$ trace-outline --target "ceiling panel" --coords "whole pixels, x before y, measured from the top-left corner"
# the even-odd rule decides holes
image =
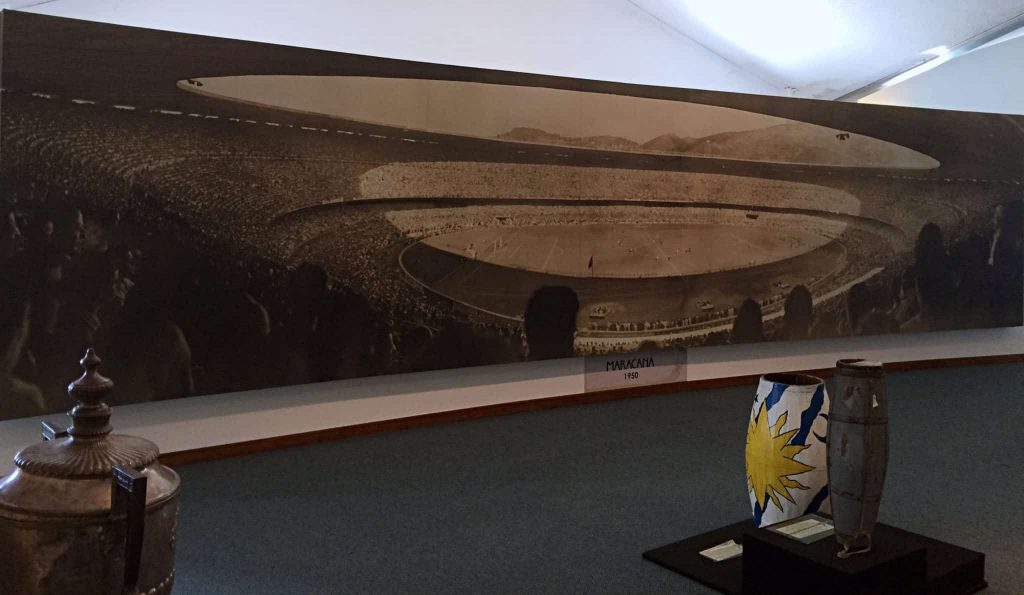
[[[793,96],[835,98],[866,85],[901,72],[967,40],[1012,21],[1019,23],[1024,13],[1024,0],[986,0],[982,2],[955,0],[628,0],[672,28],[771,84],[788,89]]]

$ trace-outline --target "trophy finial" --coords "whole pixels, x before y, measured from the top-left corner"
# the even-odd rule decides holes
[[[110,433],[111,429],[109,422],[112,410],[103,400],[114,387],[113,382],[99,373],[98,368],[102,361],[91,347],[89,348],[79,362],[83,369],[83,374],[68,386],[68,393],[76,403],[70,413],[72,424],[68,432],[73,437],[99,437]]]
[[[94,348],[88,348],[85,354],[79,363],[84,368],[90,370],[97,368],[102,361],[96,354]]]

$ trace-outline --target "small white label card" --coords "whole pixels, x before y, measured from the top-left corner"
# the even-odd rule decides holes
[[[781,524],[767,527],[768,530],[778,533],[805,544],[811,543],[832,534],[834,530],[834,526],[830,520],[814,515],[809,515]]]
[[[809,539],[817,536],[820,534],[829,533],[833,530],[833,526],[823,523],[819,523],[792,534],[792,537],[799,540]]]
[[[590,355],[585,357],[584,370],[585,391],[589,392],[634,386],[652,385],[686,381],[686,349],[670,348],[670,349],[619,354]]]
[[[786,525],[777,529],[778,532],[788,535],[799,533],[807,529],[820,526],[820,522],[814,518],[809,518],[804,520]]]
[[[742,555],[742,545],[737,543],[733,539],[723,543],[701,551],[700,555],[716,562],[720,562],[726,560]]]

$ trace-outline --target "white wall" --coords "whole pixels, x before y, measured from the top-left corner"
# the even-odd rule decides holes
[[[219,12],[207,23],[205,10],[214,3],[186,0],[174,4],[193,4],[194,11],[164,11],[154,1],[64,0],[54,4],[61,14],[122,23],[320,47],[396,57],[604,79],[769,93],[773,91],[707,52],[672,36],[651,20],[613,0],[577,0],[502,2],[445,2],[443,15],[420,15],[416,0],[388,3],[406,8],[392,15],[371,1],[345,4],[360,10],[344,17],[321,19],[331,26],[300,30],[284,4],[281,13],[255,13],[239,3],[216,2]],[[118,431],[149,437],[168,452],[476,406],[583,392],[582,359],[565,360],[365,379],[117,407],[114,422]],[[691,349],[688,377],[695,380],[783,370],[828,367],[839,357],[855,355],[886,361],[900,361],[1024,353],[1024,329],[994,330]],[[941,106],[1024,114],[1024,82],[1012,75],[1024,59],[1024,43],[1006,43],[958,59],[875,97],[920,106]],[[9,471],[16,448],[38,439],[38,418],[0,422],[0,474]],[[552,7],[578,15],[579,29],[550,28],[548,19]],[[964,72],[943,70],[970,58],[975,63]],[[977,80],[964,85],[964,78],[978,72]],[[229,3],[237,9],[237,18],[230,18]],[[1018,92],[1002,92],[1009,85]],[[205,29],[189,26],[203,22]]]

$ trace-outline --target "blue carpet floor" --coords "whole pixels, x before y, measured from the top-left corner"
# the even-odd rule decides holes
[[[743,445],[753,386],[643,398],[529,413],[370,436],[180,467],[184,484],[179,528],[176,593],[228,595],[362,593],[711,593],[708,589],[640,558],[643,551],[750,516],[744,476]],[[988,593],[1024,594],[1024,364],[934,370],[890,375],[891,453],[881,521],[987,553]]]

